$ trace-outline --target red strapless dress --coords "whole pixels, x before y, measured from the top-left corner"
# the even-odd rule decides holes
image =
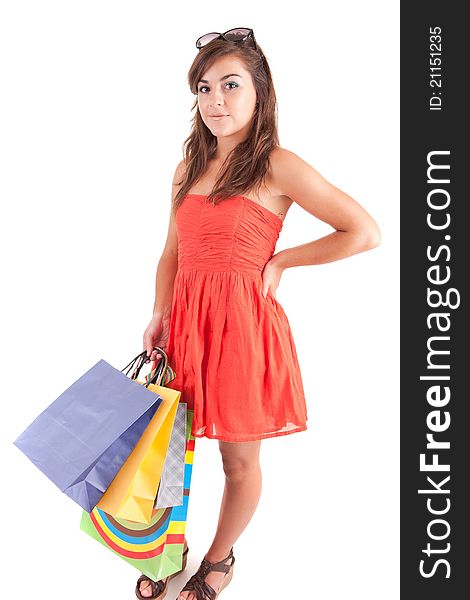
[[[289,322],[281,305],[269,291],[265,299],[262,294],[262,269],[273,254],[283,223],[273,212],[254,201],[242,196],[231,197],[217,205],[207,202],[207,195],[187,194],[176,213],[176,224],[178,235],[178,268],[175,280],[167,349],[170,364],[177,376],[166,386],[182,391],[181,399],[194,409],[192,435],[234,442],[252,441],[306,430],[307,411],[300,369]]]

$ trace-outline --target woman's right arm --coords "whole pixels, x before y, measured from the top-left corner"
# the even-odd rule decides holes
[[[152,349],[156,346],[166,349],[168,338],[175,277],[178,265],[178,240],[174,213],[171,209],[166,242],[157,266],[155,286],[155,297],[152,318],[144,333],[143,344],[149,358],[147,362],[159,359],[161,355]],[[175,183],[181,179],[185,161],[181,161],[176,168],[173,180],[173,188],[172,199],[176,195],[178,187]]]

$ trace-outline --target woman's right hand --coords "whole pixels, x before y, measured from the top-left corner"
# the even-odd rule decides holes
[[[143,340],[143,346],[148,358],[145,362],[147,363],[151,361],[157,361],[163,356],[154,349],[156,346],[161,347],[165,352],[168,341],[170,318],[169,316],[165,317],[161,315],[154,315],[151,320],[144,333]]]

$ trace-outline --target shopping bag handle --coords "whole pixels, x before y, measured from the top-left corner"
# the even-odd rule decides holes
[[[155,350],[162,356],[164,360],[160,360],[155,370],[154,376],[145,383],[146,387],[151,384],[160,385],[166,372],[168,364],[168,356],[166,352],[160,347],[154,347],[153,350]],[[141,369],[148,359],[147,353],[145,351],[140,354],[137,363],[130,377],[136,380],[139,375]]]
[[[159,362],[155,370],[155,375],[144,384],[146,388],[151,384],[160,385],[168,366],[168,354],[160,347],[157,346],[152,349],[157,351],[163,357]],[[139,375],[141,369],[148,359],[147,351],[144,350],[133,359],[121,371],[128,375],[133,367],[133,372],[131,373],[130,378],[135,380]]]

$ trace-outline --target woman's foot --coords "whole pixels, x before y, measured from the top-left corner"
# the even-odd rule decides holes
[[[152,586],[149,580],[150,579],[145,579],[140,583],[139,588],[140,593],[143,597],[150,598],[152,597]],[[183,552],[185,552],[188,548],[186,540],[186,538],[184,542]],[[164,583],[168,578],[168,577],[162,580]]]
[[[228,575],[226,572],[218,570],[210,570],[205,577],[200,578],[218,594],[219,591],[224,581]],[[208,552],[205,556],[200,568],[198,572],[202,570],[204,562],[215,563],[221,562],[221,563],[229,566],[233,565],[235,559],[231,550],[228,555],[226,553],[222,556]],[[176,600],[198,600],[199,598],[194,590],[187,590],[185,591],[181,591]],[[196,573],[188,582],[188,583],[195,577]]]

